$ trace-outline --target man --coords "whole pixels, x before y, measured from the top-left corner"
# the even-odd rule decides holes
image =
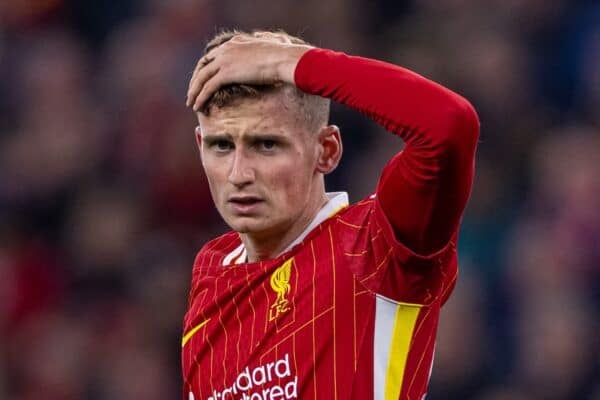
[[[394,65],[312,47],[285,33],[256,32],[250,33],[232,32],[219,35],[208,46],[191,79],[186,103],[196,111],[199,123],[196,133],[202,160],[216,207],[233,231],[205,244],[196,257],[182,343],[184,390],[187,399],[422,399],[425,394],[431,370],[439,311],[452,289],[457,275],[456,240],[460,218],[470,191],[479,123],[468,101],[427,79]],[[388,162],[373,195],[349,207],[346,193],[325,193],[323,176],[333,170],[341,159],[342,147],[339,129],[327,123],[330,98],[365,114],[405,141],[405,149]]]

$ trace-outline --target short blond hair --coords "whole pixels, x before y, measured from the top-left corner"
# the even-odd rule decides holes
[[[293,85],[279,84],[258,85],[232,84],[221,87],[209,98],[202,111],[208,115],[213,108],[223,108],[234,105],[236,101],[243,99],[260,99],[270,94],[284,92],[291,102],[296,104],[301,112],[300,116],[310,130],[317,130],[328,124],[330,104],[329,99],[303,92]],[[294,44],[301,44],[310,45],[306,41],[281,30],[254,30],[250,32],[235,29],[233,30],[222,30],[207,42],[204,51],[204,56],[213,49],[222,45],[238,35],[256,36],[266,32],[284,36]]]

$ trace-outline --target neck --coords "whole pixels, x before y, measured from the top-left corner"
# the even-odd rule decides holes
[[[276,257],[284,251],[309,225],[316,216],[319,211],[327,202],[327,197],[324,191],[318,196],[307,206],[299,217],[292,221],[290,225],[278,228],[268,232],[264,232],[240,234],[242,241],[247,252],[248,262],[256,262],[271,259]]]

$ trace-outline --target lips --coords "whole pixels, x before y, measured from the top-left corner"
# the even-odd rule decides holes
[[[250,204],[262,201],[261,197],[255,196],[231,196],[228,200],[229,202],[243,204]]]
[[[257,211],[257,209],[264,201],[263,199],[257,196],[249,195],[244,195],[242,196],[231,196],[228,200],[228,202],[231,206],[236,214],[240,214],[244,215],[251,214]]]

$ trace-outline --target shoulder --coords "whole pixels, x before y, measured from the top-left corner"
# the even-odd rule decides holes
[[[457,276],[456,233],[443,249],[431,254],[417,254],[397,239],[393,229],[384,212],[377,196],[371,195],[341,211],[335,216],[336,246],[340,257],[362,285],[373,292],[394,300],[408,303],[429,304],[438,300],[443,304],[451,292]],[[402,207],[400,202],[396,207]]]
[[[437,265],[446,265],[456,253],[457,229],[453,234],[451,238],[444,247],[434,253],[424,254],[417,253],[403,243],[399,241],[392,226],[385,213],[377,196],[373,194],[352,205],[335,216],[336,228],[340,235],[346,236],[371,249],[380,249],[386,256],[397,260],[404,265],[414,265],[420,268],[426,268]],[[395,207],[403,207],[400,201]]]
[[[373,234],[377,231],[376,225],[373,220],[375,203],[373,196],[369,196],[340,210],[336,214],[331,217],[323,227],[329,229],[329,235],[331,235],[331,240],[334,240],[338,249],[348,252],[352,252],[358,248],[362,248],[368,245],[368,242],[373,238]]]
[[[370,223],[376,203],[376,195],[373,194],[343,209],[335,215],[334,220],[337,223],[348,226],[354,226],[358,228],[366,228]]]
[[[232,251],[240,245],[241,241],[237,232],[233,231],[230,231],[209,241],[200,249],[195,258],[194,267],[204,266],[219,265],[221,264],[223,259]]]

